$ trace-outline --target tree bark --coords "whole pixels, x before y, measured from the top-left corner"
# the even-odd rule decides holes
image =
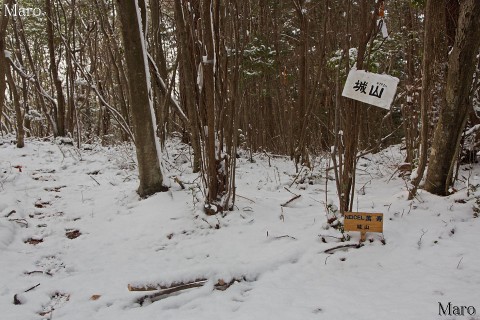
[[[23,122],[23,117],[21,109],[20,101],[20,97],[14,80],[10,68],[7,68],[7,77],[11,93],[12,93],[16,118],[17,139],[16,144],[18,148],[24,148],[24,140],[25,132]]]
[[[425,190],[438,195],[448,195],[448,189],[452,182],[452,174],[461,137],[466,121],[471,103],[470,98],[470,90],[472,85],[473,75],[476,66],[475,61],[480,45],[480,2],[476,0],[466,0],[461,3],[460,13],[453,47],[449,56],[446,90],[446,105],[440,112],[439,120],[435,130],[425,185]]]
[[[428,156],[428,149],[430,142],[429,126],[430,118],[429,114],[435,104],[440,108],[445,104],[444,99],[443,88],[437,91],[438,85],[442,80],[441,79],[445,75],[438,69],[441,69],[446,60],[446,48],[445,29],[446,25],[445,8],[439,5],[437,1],[433,0],[428,0],[426,6],[423,57],[423,62],[422,71],[423,75],[422,82],[421,107],[421,132],[419,151],[419,159],[415,177],[412,182],[413,186],[409,193],[410,201],[415,195],[422,179],[426,168]]]
[[[140,185],[138,189],[138,193],[142,198],[158,192],[166,191],[169,189],[163,183],[163,177],[161,165],[160,148],[156,135],[156,123],[155,116],[151,99],[151,90],[147,57],[145,40],[141,21],[139,21],[140,13],[140,9],[137,0],[117,0],[119,15],[122,26],[122,34],[124,42],[125,54],[127,69],[127,75],[130,85],[130,100],[132,104],[132,114],[139,171]]]
[[[45,4],[45,8],[47,19],[47,25],[48,45],[50,61],[50,70],[51,74],[54,84],[56,92],[56,108],[54,108],[55,119],[56,123],[56,132],[54,132],[54,135],[59,136],[66,136],[65,123],[65,97],[63,91],[62,85],[62,81],[59,77],[58,68],[55,55],[54,32],[54,28],[53,5],[50,0],[46,0]]]
[[[121,114],[128,128],[131,128],[129,104],[128,99],[128,84],[126,79],[125,70],[120,53],[121,51],[116,39],[113,37],[115,33],[107,17],[109,14],[103,1],[95,0],[100,28],[105,38],[110,59],[114,72],[114,78],[117,83],[116,95],[120,105]],[[122,141],[128,141],[129,137],[128,132],[122,131]]]
[[[3,109],[5,101],[6,79],[8,64],[5,58],[4,51],[6,50],[5,41],[6,31],[8,24],[9,16],[5,14],[4,9],[5,11],[5,6],[11,6],[13,0],[4,0],[0,9],[0,124],[3,112]]]
[[[181,101],[190,121],[189,125],[190,139],[194,155],[193,166],[193,172],[195,173],[200,171],[201,167],[201,149],[199,131],[200,129],[197,108],[198,101],[196,100],[196,96],[198,96],[195,76],[196,74],[194,56],[195,52],[190,34],[187,29],[186,23],[181,1],[175,1],[174,6],[175,17],[177,25],[176,31],[179,45],[178,48],[178,56],[180,68],[179,76],[180,82],[180,89]]]
[[[212,27],[213,23],[212,18],[213,5],[212,0],[204,0],[202,3],[202,27],[204,50],[203,54],[206,60],[202,61],[203,71],[203,78],[204,108],[206,115],[207,135],[205,141],[206,146],[205,151],[208,185],[207,204],[217,204],[220,193],[220,186],[217,177],[216,144],[215,115],[216,104],[215,95],[215,84],[216,76],[214,72],[214,64],[216,61],[216,53],[214,45],[214,31]]]

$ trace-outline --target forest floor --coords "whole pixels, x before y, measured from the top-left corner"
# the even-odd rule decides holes
[[[480,193],[480,169],[477,165],[460,169],[456,193],[444,198],[421,192],[415,200],[408,202],[406,184],[396,169],[404,157],[398,145],[360,159],[356,187],[355,211],[384,213],[384,234],[370,233],[363,247],[352,246],[326,253],[328,249],[343,245],[358,244],[360,235],[352,231],[348,242],[340,242],[341,233],[327,224],[325,200],[338,203],[333,179],[327,179],[319,161],[314,171],[304,170],[298,177],[292,162],[285,158],[254,154],[252,163],[243,153],[238,160],[236,208],[222,217],[206,217],[195,200],[197,176],[191,173],[188,149],[175,140],[169,142],[164,156],[172,185],[171,190],[140,201],[135,191],[138,185],[132,146],[111,147],[85,146],[81,149],[40,140],[27,140],[25,149],[18,149],[5,137],[0,144],[0,318],[8,320],[61,319],[67,320],[178,319],[340,319],[480,319],[480,219],[475,219],[473,208]],[[154,292],[129,291],[128,286],[185,284],[200,279],[201,287],[178,291],[155,299],[141,298]],[[475,306],[476,315],[452,316],[439,316],[439,301],[444,306]],[[172,180],[175,176],[185,183],[185,190]],[[224,290],[216,290],[219,283],[232,284]],[[297,194],[302,196],[281,207]]]

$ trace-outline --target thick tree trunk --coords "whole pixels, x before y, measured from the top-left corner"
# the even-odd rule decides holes
[[[428,157],[427,153],[430,142],[429,127],[430,123],[430,119],[429,115],[435,104],[437,109],[441,109],[445,103],[442,85],[438,85],[443,81],[444,74],[442,70],[447,57],[446,52],[447,45],[445,35],[446,20],[444,7],[438,5],[438,2],[434,0],[427,0],[426,9],[422,73],[423,73],[422,83],[421,106],[421,137],[419,149],[420,153],[416,175],[412,182],[413,188],[410,190],[409,199],[412,199],[416,194],[417,190],[424,175]],[[438,91],[438,86],[442,88]]]
[[[446,90],[446,106],[441,110],[439,120],[435,130],[425,185],[425,189],[433,194],[446,195],[452,179],[452,174],[461,137],[466,121],[470,104],[470,92],[474,71],[476,66],[475,61],[480,45],[480,0],[466,0],[461,3],[460,12],[454,45],[449,56]]]
[[[140,11],[137,0],[117,0],[119,15],[122,25],[122,30],[127,68],[127,74],[130,85],[130,100],[132,103],[132,113],[139,171],[140,184],[138,192],[141,197],[145,197],[155,193],[169,190],[163,183],[163,177],[161,168],[160,147],[156,139],[156,124],[154,112],[150,96],[151,92],[150,82],[145,40],[143,34],[141,21],[139,21]]]
[[[5,58],[4,52],[6,48],[5,43],[6,30],[8,25],[9,16],[5,14],[4,9],[5,11],[5,6],[10,6],[13,2],[10,0],[4,0],[0,9],[0,124],[2,116],[5,98],[6,82],[6,76],[8,64]]]

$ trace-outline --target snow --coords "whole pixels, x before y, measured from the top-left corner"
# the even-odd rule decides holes
[[[435,319],[438,315],[438,303],[472,306],[479,312],[480,258],[478,247],[479,220],[474,218],[472,208],[480,191],[459,182],[458,192],[449,197],[437,197],[421,191],[415,201],[408,201],[404,180],[393,173],[404,158],[398,145],[358,160],[357,188],[364,186],[365,195],[356,195],[354,210],[385,213],[384,234],[368,234],[364,247],[339,250],[327,255],[324,250],[341,245],[358,243],[359,233],[350,232],[351,241],[339,242],[340,233],[326,223],[325,200],[331,209],[338,206],[334,181],[313,177],[324,176],[320,166],[313,172],[306,169],[298,177],[292,162],[284,158],[254,154],[255,163],[250,163],[248,153],[241,152],[238,160],[236,209],[223,217],[207,216],[194,205],[193,195],[198,176],[192,173],[189,163],[168,161],[167,179],[177,176],[186,185],[185,189],[172,182],[171,193],[160,193],[140,201],[135,191],[138,183],[136,170],[128,159],[135,158],[133,147],[104,147],[92,145],[86,150],[47,141],[27,139],[25,148],[18,150],[7,136],[0,148],[0,303],[3,320],[51,319],[59,320],[92,319],[106,320],[141,319],[347,319]],[[148,293],[127,291],[127,285],[168,284],[201,278],[209,279],[204,287],[186,290],[155,302],[138,305],[136,300]],[[164,161],[188,153],[189,147],[174,139],[167,142]],[[234,278],[241,280],[224,291],[214,290],[213,286],[220,278],[227,282]],[[464,166],[460,172],[471,176],[471,181],[479,181],[480,171],[476,166],[470,173]],[[65,234],[76,229],[81,234],[70,240]],[[294,196],[284,188],[302,197],[281,207]],[[24,243],[30,239],[43,241],[36,244]],[[15,294],[21,305],[13,304]]]
[[[203,78],[203,63],[200,62],[197,69],[197,85],[199,89],[199,91],[202,91],[204,81]]]
[[[480,130],[480,124],[476,124],[466,131],[465,130],[464,136],[468,136],[477,131]]]

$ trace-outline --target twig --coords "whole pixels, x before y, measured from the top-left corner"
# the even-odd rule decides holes
[[[185,185],[183,183],[178,177],[179,176],[175,176],[174,179],[175,182],[179,184],[182,190],[186,189],[185,188]]]
[[[99,186],[101,185],[97,180],[90,175],[88,176],[95,181]]]
[[[39,286],[40,286],[40,283],[38,283],[38,284],[24,291],[24,293],[26,293],[33,290]]]
[[[278,236],[273,239],[277,239],[288,238],[295,240],[297,240],[296,238],[288,235],[284,235],[282,236]]]
[[[52,273],[38,270],[34,270],[36,271],[25,272],[24,274],[26,275],[39,274],[44,274],[49,276],[53,276],[53,274]]]
[[[9,219],[9,221],[15,222],[27,228],[28,228],[28,223],[26,219]]]
[[[16,294],[15,293],[13,301],[14,300],[13,304],[14,303],[16,305],[21,305],[22,303],[22,301],[18,298],[18,294]],[[40,283],[38,283],[38,284],[24,291],[24,293],[26,293],[32,290],[33,290],[39,286],[40,286]]]
[[[301,195],[295,195],[295,196],[286,202],[280,205],[283,207],[284,207],[295,200],[301,197]]]
[[[271,159],[270,155],[265,151],[267,150],[265,150],[263,151],[266,156],[268,157],[268,162],[270,168],[271,166]]]
[[[318,235],[318,236],[323,238],[326,237],[333,238],[338,240],[342,240],[343,238],[344,237],[339,237],[328,235]]]
[[[12,214],[16,213],[16,210],[14,210],[10,211],[6,216],[5,214],[5,218],[9,218]]]
[[[461,257],[461,259],[459,261],[457,265],[457,268],[458,270],[463,259],[463,257]]]
[[[290,190],[288,189],[290,188],[284,187],[285,190],[294,195],[298,195],[294,193]]]
[[[421,248],[422,240],[423,236],[429,231],[427,230],[422,229],[421,232],[422,230],[422,236],[421,234],[420,238],[417,243],[419,249]]]
[[[392,174],[388,180],[387,183],[388,184],[394,176],[399,170],[398,166],[397,168]]]
[[[249,201],[253,203],[257,203],[255,201],[248,198],[240,195],[238,194],[236,194],[236,196],[244,199]]]
[[[303,169],[306,167],[302,167],[298,174],[297,175],[289,186],[289,188],[292,187],[292,186],[296,181],[300,175],[303,171]]]

